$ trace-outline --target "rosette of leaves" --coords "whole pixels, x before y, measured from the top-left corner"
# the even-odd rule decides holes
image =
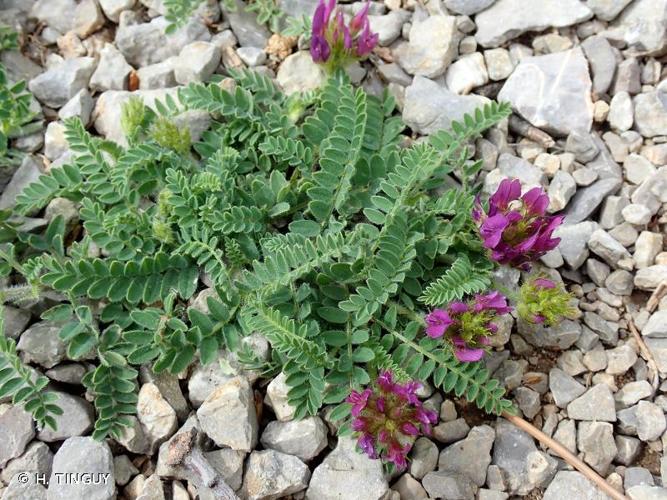
[[[52,313],[67,322],[60,336],[70,347],[70,358],[97,356],[97,368],[84,381],[95,395],[98,414],[95,437],[117,434],[134,407],[137,367],[147,364],[156,372],[181,373],[197,363],[217,363],[220,349],[236,350],[239,360],[268,377],[284,371],[297,418],[317,413],[323,406],[341,404],[351,390],[367,384],[381,369],[391,369],[398,378],[427,380],[497,415],[511,406],[482,363],[459,363],[446,347],[422,334],[426,306],[484,290],[490,283],[490,268],[470,215],[479,163],[468,162],[465,145],[509,113],[508,107],[491,103],[425,142],[403,149],[400,144],[403,126],[390,96],[376,97],[352,86],[346,78],[338,74],[314,94],[284,96],[271,80],[254,72],[234,72],[236,86],[228,91],[217,83],[189,85],[151,110],[134,100],[122,112],[128,143],[127,148],[90,135],[76,119],[65,121],[66,135],[73,153],[71,161],[30,185],[18,199],[17,212],[40,211],[53,197],[65,197],[80,204],[80,228],[65,252],[33,249],[25,236],[15,241],[13,273],[19,274],[26,259],[40,271],[28,277],[40,289],[55,289],[68,298]],[[212,125],[192,144],[173,123],[176,115],[195,110],[209,112]],[[256,332],[264,336],[272,347],[268,360],[251,351],[242,338]],[[206,282],[214,291],[203,304],[190,301]],[[349,407],[342,403],[334,415],[343,418]],[[102,250],[101,257],[90,256],[92,244]]]

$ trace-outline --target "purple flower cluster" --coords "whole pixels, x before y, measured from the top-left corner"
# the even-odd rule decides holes
[[[483,356],[485,352],[484,348],[490,344],[489,336],[497,332],[497,327],[492,321],[496,316],[509,313],[512,309],[508,306],[506,298],[499,291],[494,291],[487,294],[477,294],[473,300],[466,302],[453,301],[446,309],[435,309],[424,318],[427,324],[426,333],[430,338],[439,338],[443,337],[452,344],[454,354],[460,362],[472,362],[479,361]]]
[[[336,0],[320,0],[312,21],[311,54],[314,61],[318,63],[326,63],[332,70],[336,67],[343,67],[353,60],[362,59],[368,55],[378,43],[379,35],[371,32],[368,14],[370,3],[366,3],[363,7],[351,20],[346,26],[342,10],[336,8]]]
[[[552,233],[563,221],[563,216],[549,216],[545,214],[549,203],[548,197],[541,188],[534,188],[521,195],[521,183],[517,180],[504,179],[494,194],[490,197],[488,213],[485,213],[479,203],[473,211],[473,218],[477,222],[484,246],[491,250],[491,258],[499,263],[526,270],[530,270],[530,264],[558,245],[560,238],[553,238]]]
[[[371,458],[379,458],[392,463],[399,469],[404,469],[407,465],[407,456],[419,434],[430,434],[432,424],[437,423],[437,413],[424,407],[415,392],[422,386],[419,382],[413,381],[403,384],[395,382],[391,372],[385,371],[380,373],[372,387],[367,388],[360,392],[353,390],[346,400],[352,404],[352,428],[357,434],[359,447]]]

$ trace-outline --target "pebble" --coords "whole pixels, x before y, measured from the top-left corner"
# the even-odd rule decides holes
[[[310,460],[317,456],[327,445],[327,428],[323,421],[318,417],[310,417],[297,421],[290,421],[286,422],[274,421],[269,423],[262,434],[260,441],[265,448],[269,448],[284,453],[295,456],[304,461]]]
[[[265,63],[267,58],[266,54],[263,49],[255,47],[240,47],[236,50],[238,55],[245,64],[249,67],[254,67],[259,66]]]
[[[496,439],[493,449],[493,458],[492,463],[499,466],[503,473],[507,482],[508,492],[513,495],[526,495],[534,486],[528,479],[529,468],[526,458],[531,452],[537,451],[534,441],[528,434],[503,419],[499,419],[496,425]]]
[[[578,190],[574,197],[570,201],[564,214],[565,218],[564,225],[576,224],[586,220],[600,205],[608,196],[616,192],[620,187],[622,183],[621,178],[611,177],[609,178],[601,178],[589,186]]]
[[[204,453],[205,457],[214,468],[223,478],[228,485],[235,491],[242,487],[244,463],[246,455],[246,452],[232,450],[228,448],[210,451]]]
[[[662,338],[667,338],[667,310],[658,310],[652,314],[641,330],[641,332],[644,337]]]
[[[609,38],[624,40],[633,51],[648,54],[660,54],[667,44],[664,35],[664,25],[667,15],[664,10],[667,4],[664,0],[636,0],[621,13],[610,26],[608,33]]]
[[[621,259],[630,259],[630,255],[626,249],[606,231],[602,229],[598,229],[592,233],[588,241],[588,246],[590,250],[604,260],[613,268],[619,268]]]
[[[567,412],[569,417],[576,420],[613,422],[617,421],[613,396],[609,387],[604,384],[598,384],[589,389],[582,395],[575,399],[567,405]]]
[[[635,96],[633,100],[634,108],[634,121],[637,131],[644,137],[651,137],[663,135],[667,135],[667,105],[664,104],[665,98],[665,92],[656,90],[645,93],[641,93]]]
[[[473,483],[465,476],[453,472],[441,471],[434,471],[426,475],[422,481],[422,485],[427,492],[430,498],[467,498],[474,498],[477,489]]]
[[[137,0],[98,0],[101,8],[103,12],[107,18],[116,23],[119,21],[120,13],[125,10],[129,10],[133,7]]]
[[[176,86],[175,71],[174,67],[179,58],[171,57],[162,62],[142,67],[136,72],[139,79],[139,90],[145,90],[167,88]]]
[[[559,424],[553,436],[555,440],[564,445],[567,449],[573,453],[577,453],[576,446],[576,426],[574,420],[567,419],[563,419]]]
[[[629,204],[622,210],[622,214],[626,222],[631,224],[643,226],[649,223],[652,217],[652,213],[648,208],[643,205],[637,204]]]
[[[566,172],[558,170],[555,174],[551,182],[547,193],[549,197],[549,210],[552,214],[565,208],[572,197],[576,193],[577,185],[573,176]]]
[[[638,270],[635,274],[634,283],[636,287],[642,290],[646,290],[651,291],[658,287],[663,281],[667,280],[667,264],[657,264],[659,265],[654,265]]]
[[[483,425],[472,428],[465,439],[452,444],[444,449],[439,455],[438,466],[438,471],[448,471],[457,473],[468,477],[472,482],[478,486],[484,486],[486,479],[486,474],[487,468],[491,462],[491,450],[493,446],[495,437],[495,433],[494,429],[487,425]]]
[[[436,469],[438,463],[439,451],[435,443],[425,437],[419,437],[415,442],[410,453],[409,470],[410,474],[415,478],[420,480],[428,473]]]
[[[295,411],[294,407],[288,403],[288,395],[289,387],[286,383],[286,375],[282,372],[270,382],[267,387],[266,396],[264,401],[267,406],[272,409],[278,420],[282,422],[285,422],[293,419]]]
[[[306,464],[297,458],[274,450],[266,450],[262,451],[253,451],[249,456],[242,488],[243,498],[250,500],[269,500],[281,498],[294,494],[306,489],[311,474]]]
[[[457,441],[466,437],[470,429],[470,428],[464,418],[459,418],[449,422],[443,422],[432,428],[432,435],[435,439],[444,444],[448,444]]]
[[[277,75],[277,81],[288,95],[293,93],[314,90],[320,87],[325,81],[325,74],[321,67],[313,62],[309,52],[305,51],[299,51],[289,56],[284,60],[279,69]]]
[[[641,400],[637,405],[636,413],[637,423],[637,434],[640,440],[647,442],[655,440],[659,438],[665,430],[667,424],[663,410],[658,406],[651,402]]]
[[[599,474],[606,475],[610,465],[618,451],[616,445],[613,435],[613,426],[609,423],[592,421],[594,422],[580,422],[577,435],[577,446],[580,452],[583,453],[583,460],[596,470]]]
[[[651,163],[651,162],[644,157],[633,153],[626,158],[623,165],[625,178],[630,182],[637,185],[641,184],[656,173],[656,168]]]
[[[564,499],[577,500],[608,500],[609,497],[596,488],[583,474],[575,471],[559,471],[544,493],[543,500],[560,500]]]
[[[399,493],[401,499],[415,499],[428,498],[427,492],[417,480],[409,474],[405,472],[393,485],[391,489]]]
[[[610,109],[608,117],[609,124],[612,128],[621,132],[629,130],[633,124],[633,104],[630,95],[625,91],[618,91],[613,97],[610,103]]]
[[[339,437],[337,447],[326,456],[322,463],[314,469],[305,497],[306,500],[337,500],[345,498],[354,498],[360,500],[379,500],[388,494],[389,486],[384,476],[380,461],[371,459],[365,455],[356,451],[356,441],[348,437]]]
[[[125,90],[128,86],[128,79],[130,74],[133,69],[126,61],[122,53],[108,42],[100,52],[100,59],[97,68],[90,78],[89,88],[93,91],[103,92],[109,90]]]
[[[219,446],[227,446],[235,450],[250,452],[257,443],[258,435],[258,425],[252,388],[246,379],[242,377],[235,377],[219,387],[210,394],[196,412],[202,429]]]
[[[89,81],[96,67],[96,60],[90,57],[79,57],[66,60],[58,65],[47,70],[31,80],[28,85],[29,89],[38,100],[48,106],[56,109],[63,106],[80,91],[88,86]]]
[[[457,94],[462,95],[468,94],[472,89],[486,84],[489,80],[488,74],[483,55],[476,52],[460,58],[448,67],[445,76],[445,81],[448,89]]]
[[[51,476],[49,481],[48,494],[49,500],[68,500],[77,498],[93,500],[111,500],[115,498],[115,485],[112,455],[107,443],[94,440],[90,437],[71,437],[64,442],[54,457]],[[68,473],[79,473],[83,471],[99,478],[97,481],[86,482],[82,481],[73,482],[59,481],[56,479]]]
[[[0,415],[0,442],[4,443],[0,451],[0,467],[4,468],[8,461],[17,457],[24,453],[26,447],[35,435],[33,420],[31,414],[27,413],[22,407],[12,405],[9,409]]]
[[[514,68],[514,64],[511,59],[510,54],[505,48],[495,48],[495,49],[484,50],[484,57],[490,81],[501,81],[507,78],[512,72]]]
[[[64,359],[66,354],[66,346],[63,341],[59,338],[58,334],[61,328],[58,324],[47,321],[42,321],[34,324],[22,334],[17,345],[17,350],[21,352],[25,362],[34,362],[46,368],[51,368]]]
[[[641,450],[641,442],[636,438],[630,436],[616,435],[615,440],[618,451],[614,461],[627,466],[634,462]]]
[[[63,411],[63,415],[53,415],[57,425],[56,431],[47,426],[38,432],[38,439],[45,442],[52,442],[61,441],[71,437],[85,435],[92,430],[94,421],[94,410],[92,405],[83,398],[58,391],[51,391],[57,398],[54,403]]]
[[[258,23],[256,13],[248,11],[246,5],[239,0],[235,0],[236,7],[233,11],[223,8],[224,17],[229,23],[234,34],[237,38],[241,46],[247,46],[264,48],[271,34],[266,27]]]
[[[94,107],[94,101],[89,91],[86,88],[82,89],[67,102],[58,112],[58,117],[62,120],[73,117],[78,117],[86,128],[90,123],[91,114]]]
[[[159,446],[176,432],[178,423],[175,411],[164,398],[155,384],[151,383],[144,383],[139,391],[137,405],[137,417],[143,428],[151,450],[155,452]]]
[[[176,81],[180,84],[186,85],[192,83],[200,83],[208,80],[220,63],[221,57],[221,51],[217,46],[209,42],[202,41],[198,41],[187,45],[183,48],[174,64],[175,71],[174,73]]]
[[[458,43],[456,21],[455,16],[434,15],[420,21],[413,20],[409,35],[409,42],[399,44],[393,51],[397,61],[408,74],[433,78],[442,75],[453,60],[457,54]]]
[[[593,77],[593,89],[596,95],[600,96],[606,94],[612,84],[614,76],[616,72],[617,63],[614,51],[608,40],[602,36],[591,36],[582,41],[581,46],[590,64]]]

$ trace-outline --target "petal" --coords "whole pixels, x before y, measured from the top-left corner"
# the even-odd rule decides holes
[[[528,213],[532,215],[544,215],[549,204],[549,199],[541,187],[535,187],[527,192],[522,196],[522,200]]]
[[[467,312],[469,309],[467,304],[459,301],[454,301],[449,305],[449,309],[452,313],[457,314],[461,314]]]
[[[349,27],[352,33],[356,34],[362,27],[368,19],[368,12],[370,5],[370,1],[367,1],[357,14],[353,18],[349,23]]]
[[[544,289],[552,289],[556,286],[554,282],[548,279],[544,278],[536,278],[533,283],[536,287]]]
[[[479,361],[483,357],[485,352],[484,349],[478,348],[479,349],[467,348],[458,348],[453,351],[458,360],[462,362],[474,362]]]
[[[488,248],[495,248],[501,240],[503,231],[509,224],[509,221],[505,215],[501,214],[498,214],[486,219],[480,228],[480,234],[484,240],[484,246]]]
[[[510,202],[519,198],[521,194],[521,185],[519,179],[503,179],[495,193],[489,199],[490,204],[498,209],[502,210],[506,209]]]

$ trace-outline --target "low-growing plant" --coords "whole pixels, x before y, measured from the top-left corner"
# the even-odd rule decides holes
[[[126,148],[89,134],[76,118],[65,121],[65,133],[73,154],[72,160],[29,186],[17,199],[17,213],[34,213],[59,196],[79,203],[83,236],[65,249],[66,225],[55,219],[42,236],[23,234],[5,220],[4,233],[16,232],[17,239],[3,248],[4,274],[23,273],[29,287],[61,291],[68,298],[42,316],[63,324],[60,334],[73,360],[94,352],[99,364],[83,381],[94,392],[98,413],[95,437],[118,436],[136,398],[136,366],[149,363],[155,371],[181,372],[197,360],[215,363],[220,348],[238,349],[241,337],[259,331],[272,345],[272,359],[265,362],[246,349],[242,359],[269,374],[279,368],[286,373],[290,400],[298,418],[316,413],[325,405],[341,404],[351,391],[372,382],[380,371],[391,371],[398,381],[422,380],[467,399],[488,412],[499,413],[512,407],[498,381],[492,380],[483,364],[458,362],[450,345],[424,334],[424,305],[440,305],[489,287],[491,266],[473,219],[474,192],[455,183],[440,193],[448,174],[466,175],[470,186],[480,164],[465,162],[464,144],[509,114],[507,105],[490,104],[426,141],[403,149],[400,144],[404,126],[394,112],[393,98],[370,96],[339,74],[306,101],[283,95],[269,79],[252,72],[236,72],[233,92],[215,83],[190,85],[152,110],[135,100],[125,107],[122,121],[129,142]],[[187,110],[206,110],[213,116],[212,125],[194,145],[173,124],[173,116]],[[208,315],[188,303],[200,288],[203,273],[218,293],[207,299]],[[350,407],[342,403],[334,415],[344,417]],[[90,255],[95,246],[103,256]]]

